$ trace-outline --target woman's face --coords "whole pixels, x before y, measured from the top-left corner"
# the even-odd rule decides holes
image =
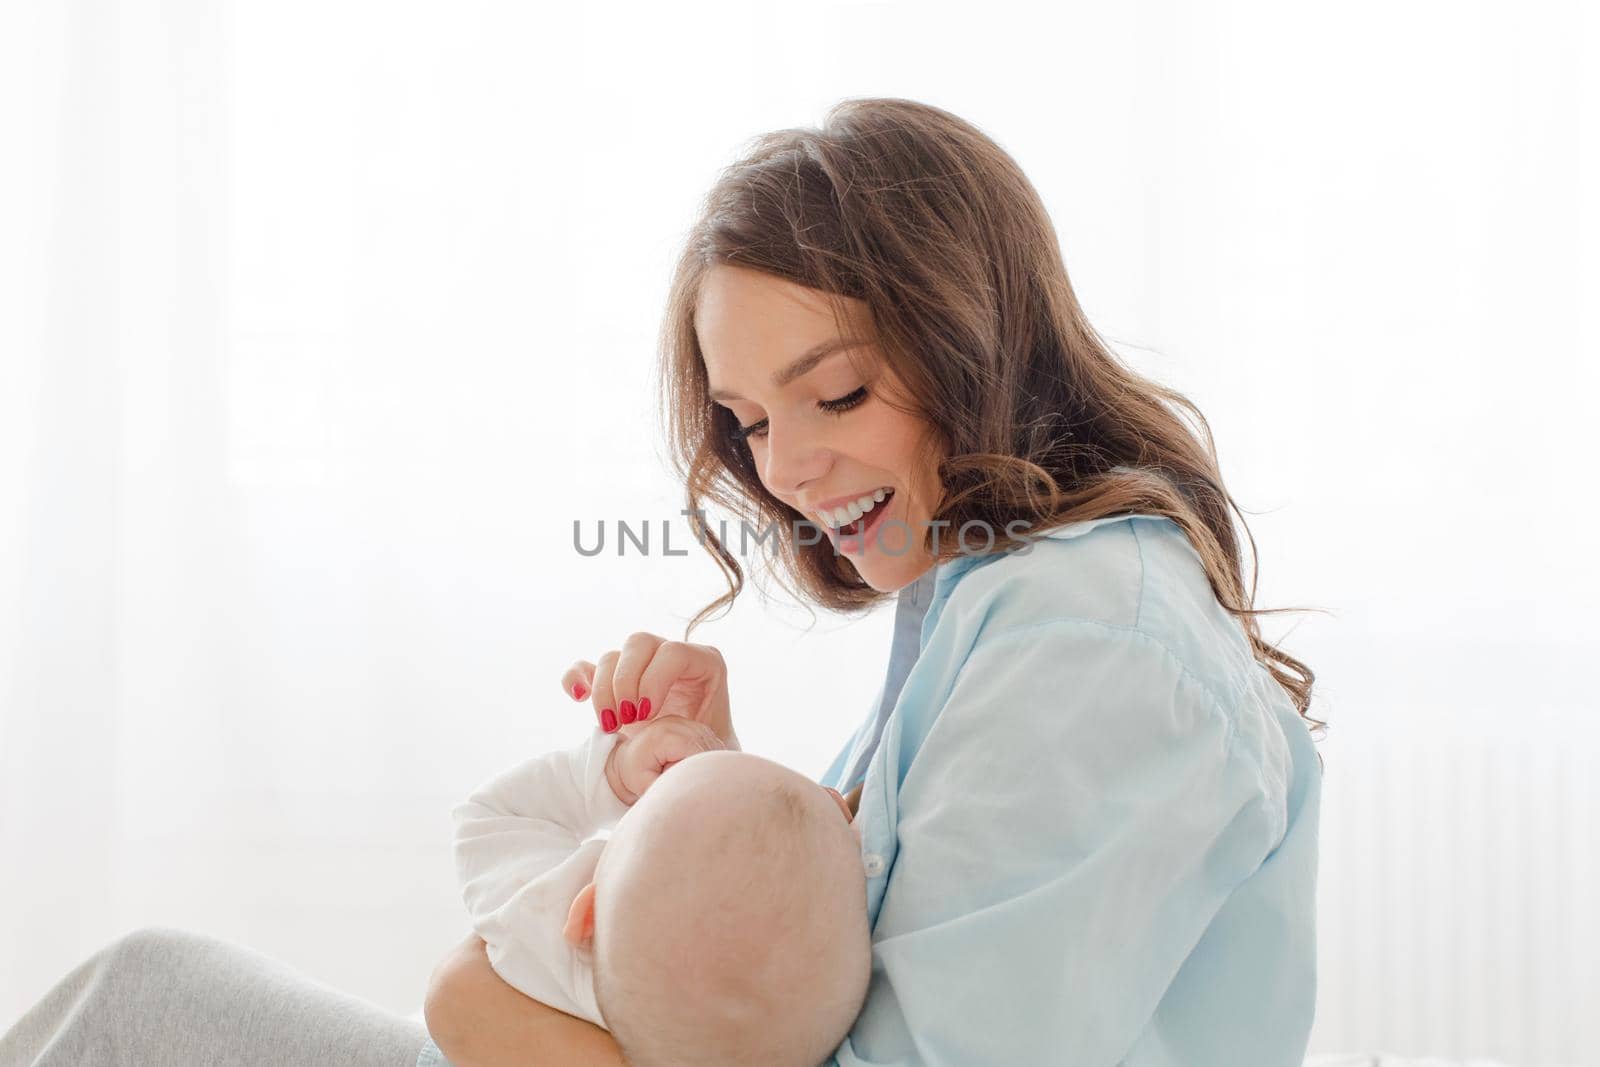
[[[823,293],[747,268],[718,265],[703,279],[694,322],[714,401],[730,409],[740,426],[749,431],[745,440],[765,489],[821,527],[870,587],[887,592],[904,588],[933,564],[922,544],[938,493],[936,457],[928,455],[922,438],[928,423],[883,402],[886,396],[896,397],[901,406],[911,406],[899,382],[871,345],[872,319],[864,302],[848,300],[850,316],[843,337]],[[884,499],[841,531],[823,520],[822,508],[840,507],[871,500],[883,489]],[[864,365],[858,372],[851,355]]]

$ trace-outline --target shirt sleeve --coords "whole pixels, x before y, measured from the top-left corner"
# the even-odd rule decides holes
[[[1228,709],[1160,643],[1141,631],[1082,620],[1061,620],[978,639],[908,766],[904,763],[917,716],[899,731],[902,773],[897,805],[897,847],[874,930],[874,971],[866,1005],[830,1064],[841,1067],[1070,1062],[1083,1067],[1113,1067],[1133,1045],[1184,961],[1234,888],[1259,867],[1286,831],[1286,795],[1249,743],[1240,742]]]
[[[582,745],[533,757],[492,778],[452,810],[454,855],[460,887],[473,929],[483,938],[491,965],[507,984],[552,1007],[603,1026],[592,990],[592,960],[567,942],[561,933],[573,898],[592,877],[604,841],[585,839],[615,824],[628,809],[613,792],[604,775],[604,763],[617,738],[596,728]]]

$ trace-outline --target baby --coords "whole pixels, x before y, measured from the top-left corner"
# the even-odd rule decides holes
[[[604,734],[598,727],[582,745],[532,758],[490,780],[453,809],[455,860],[467,910],[497,975],[525,995],[608,1029],[632,1067],[730,1065],[814,1067],[832,1054],[850,1028],[865,999],[872,964],[860,839],[840,794],[774,762],[725,747],[712,729],[685,717],[669,715]],[[612,826],[608,841],[590,836]]]

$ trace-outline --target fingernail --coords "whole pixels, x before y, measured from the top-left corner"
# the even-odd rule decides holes
[[[620,709],[620,718],[622,723],[631,723],[635,721],[637,715],[635,706],[632,701],[626,699],[621,702]]]
[[[601,721],[604,732],[608,733],[615,732],[618,727],[616,717],[612,709],[608,708],[601,711]]]
[[[646,720],[649,716],[650,712],[650,700],[646,697],[642,697],[639,704],[638,717],[640,721]]]
[[[588,691],[583,684],[579,683],[573,687],[573,695],[576,700],[581,700],[586,696]]]

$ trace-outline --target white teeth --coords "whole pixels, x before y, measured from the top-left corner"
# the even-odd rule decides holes
[[[829,528],[837,528],[855,521],[868,512],[885,499],[889,492],[888,488],[879,488],[841,507],[819,510],[817,514]]]

